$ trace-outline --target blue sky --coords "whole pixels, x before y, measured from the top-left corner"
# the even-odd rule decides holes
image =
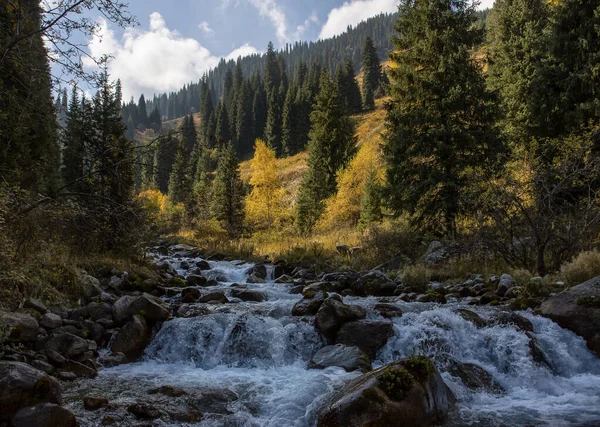
[[[205,71],[215,66],[221,57],[231,58],[265,50],[269,41],[273,41],[277,49],[296,40],[314,40],[331,37],[344,31],[348,25],[353,25],[381,12],[394,12],[399,0],[176,0],[169,2],[162,0],[130,0],[129,10],[138,18],[139,26],[124,31],[104,23],[99,35],[90,40],[89,49],[93,55],[109,54],[113,56],[108,68],[113,77],[121,79],[125,98],[177,90],[189,81],[197,81]],[[494,0],[485,0],[483,7],[491,4]]]

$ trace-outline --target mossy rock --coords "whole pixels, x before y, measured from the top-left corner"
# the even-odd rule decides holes
[[[415,377],[405,369],[389,369],[383,372],[379,378],[379,388],[385,392],[391,399],[399,401],[403,399],[408,391],[412,388],[415,380]]]
[[[600,308],[600,297],[598,296],[593,296],[589,295],[591,296],[583,296],[578,298],[577,301],[577,305],[578,305],[590,308]]]
[[[186,287],[187,285],[185,280],[179,277],[174,277],[170,279],[168,283],[172,286],[175,287]]]

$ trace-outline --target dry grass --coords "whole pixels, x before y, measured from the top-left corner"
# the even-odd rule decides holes
[[[561,274],[568,286],[574,286],[600,275],[600,252],[596,250],[579,253],[579,255],[570,262],[563,265],[561,269]]]

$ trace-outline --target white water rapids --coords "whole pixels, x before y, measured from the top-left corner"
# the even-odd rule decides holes
[[[228,388],[240,397],[227,408],[234,414],[201,421],[197,426],[247,426],[298,427],[315,425],[317,411],[331,392],[359,373],[346,373],[341,367],[318,370],[306,369],[309,359],[324,344],[314,329],[311,318],[291,317],[291,309],[302,296],[288,294],[290,286],[281,284],[245,284],[247,270],[251,264],[223,262],[210,262],[212,270],[203,272],[207,277],[221,280],[218,286],[209,288],[230,294],[230,285],[234,282],[265,293],[269,299],[263,303],[243,302],[218,306],[214,313],[194,318],[175,318],[165,323],[153,339],[140,362],[103,370],[96,379],[88,381],[70,395],[98,390],[115,402],[129,402],[138,397],[139,390],[165,385],[184,387],[209,387]],[[378,354],[373,366],[380,366],[414,354],[423,354],[432,357],[446,382],[458,398],[457,409],[445,426],[600,426],[600,360],[589,351],[581,338],[548,320],[526,312],[520,313],[533,323],[537,341],[554,369],[535,363],[530,353],[528,336],[512,325],[478,328],[454,312],[461,303],[442,305],[394,302],[405,314],[393,320],[395,334]],[[444,369],[447,358],[478,365],[490,373],[507,392],[502,395],[471,391]],[[345,297],[343,302],[362,305],[368,309],[370,319],[383,319],[372,309],[382,298]],[[489,318],[496,309],[468,306],[484,318]],[[177,269],[181,259],[165,258]],[[159,420],[157,425],[168,425]]]

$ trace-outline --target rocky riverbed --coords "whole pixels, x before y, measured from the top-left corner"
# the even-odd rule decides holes
[[[363,272],[333,272],[317,274],[314,269],[218,259],[204,259],[200,251],[185,245],[154,248],[151,255],[162,278],[157,282],[112,270],[98,277],[82,274],[85,291],[78,309],[51,308],[30,299],[16,312],[0,312],[0,323],[5,341],[0,359],[0,425],[37,426],[155,425],[160,426],[388,426],[401,419],[406,426],[446,425],[515,426],[600,426],[600,362],[597,357],[600,328],[600,278],[545,299],[538,311],[513,311],[517,287],[510,276],[485,278],[476,275],[459,284],[431,283],[422,293],[376,270]]]

